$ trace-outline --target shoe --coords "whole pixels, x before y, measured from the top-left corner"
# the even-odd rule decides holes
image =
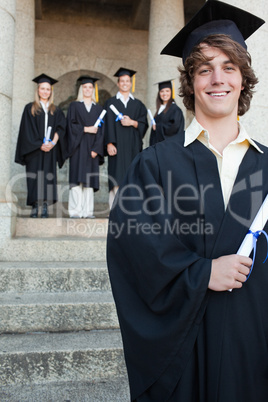
[[[95,216],[93,215],[89,215],[91,216],[86,216],[85,219],[95,219]]]
[[[48,207],[46,202],[43,203],[41,218],[48,218],[49,214],[48,216]]]
[[[38,202],[34,202],[32,205],[32,210],[30,216],[32,218],[37,218],[38,216]]]

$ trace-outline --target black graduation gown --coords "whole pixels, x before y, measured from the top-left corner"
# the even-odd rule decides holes
[[[180,108],[174,103],[172,103],[166,113],[163,111],[155,117],[156,126],[156,130],[151,129],[150,140],[150,145],[153,145],[166,139],[174,135],[181,133],[184,129],[184,117],[182,112]]]
[[[105,132],[105,145],[112,143],[117,147],[117,155],[113,156],[108,156],[109,191],[115,186],[116,186],[121,184],[123,179],[130,164],[134,158],[142,149],[142,140],[148,128],[147,115],[147,109],[141,101],[137,99],[129,99],[126,109],[121,100],[116,99],[116,97],[112,97],[106,102],[105,109],[107,110]],[[133,126],[127,127],[122,126],[120,120],[116,121],[116,116],[110,108],[111,103],[115,106],[117,110],[124,115],[128,115],[132,119],[138,121],[138,128],[134,128]]]
[[[216,158],[206,147],[197,140],[184,149],[181,135],[148,148],[135,158],[119,191],[110,215],[107,249],[107,258],[110,277],[121,329],[132,401],[175,402],[266,402],[268,398],[268,263],[262,264],[266,255],[267,245],[263,235],[258,239],[256,259],[251,276],[241,289],[222,292],[213,292],[208,289],[212,259],[224,255],[236,253],[268,190],[268,167],[267,148],[260,145],[265,153],[261,154],[251,145],[241,163],[226,212],[224,206]]]
[[[84,130],[84,126],[93,126],[102,112],[103,108],[97,104],[92,104],[90,112],[87,111],[84,102],[74,101],[69,106],[67,117],[67,131],[68,153],[70,159],[69,182],[71,188],[82,183],[84,187],[92,187],[96,192],[99,188],[99,165],[103,163],[104,147],[103,143],[104,139],[104,131],[103,124],[98,129],[97,134],[85,133]],[[95,151],[98,155],[94,158],[91,157],[91,151]]]
[[[66,120],[62,111],[57,107],[53,115],[48,112],[48,124],[52,129],[50,138],[53,139],[55,131],[59,136],[59,140],[55,147],[52,148],[50,152],[44,152],[40,150],[45,134],[45,113],[42,108],[39,113],[34,116],[31,113],[32,102],[25,106],[21,119],[16,149],[15,162],[26,166],[27,182],[27,188],[28,192],[27,199],[27,205],[31,205],[37,201],[46,201],[50,204],[57,202],[57,176],[56,167],[57,163],[61,169],[66,158],[65,132],[66,126]]]

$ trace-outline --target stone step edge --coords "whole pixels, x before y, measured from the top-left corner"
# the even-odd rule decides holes
[[[26,306],[31,305],[31,306],[40,305],[56,305],[71,304],[78,305],[101,304],[114,304],[114,302],[111,291],[108,290],[98,291],[78,292],[69,291],[67,292],[55,292],[51,293],[35,292],[28,292],[18,293],[16,292],[0,293],[0,301],[2,307],[7,306],[17,306],[22,305]]]
[[[73,239],[65,238],[37,239],[31,238],[25,239],[13,238],[12,239],[5,241],[5,243],[0,245],[0,257],[2,261],[49,261],[97,261],[104,260],[106,256],[106,238],[99,239],[71,238]]]
[[[44,402],[59,401],[92,402],[102,402],[106,401],[119,402],[129,402],[130,400],[128,380],[126,375],[122,376],[119,376],[115,379],[105,379],[90,381],[66,381],[62,381],[39,384],[34,384],[18,385],[14,384],[3,387],[0,388],[0,400],[4,402],[5,401],[33,402],[40,401]]]
[[[26,333],[30,331],[64,332],[68,332],[85,330],[89,331],[95,329],[112,329],[119,328],[118,320],[114,303],[111,292],[107,291],[101,292],[71,292],[59,294],[28,294],[24,295],[8,294],[2,294],[0,298],[1,307],[0,312],[0,334],[15,333]]]
[[[0,377],[3,386],[14,384],[46,383],[65,380],[66,381],[89,381],[100,380],[109,378],[113,379],[121,376],[125,376],[126,372],[121,340],[120,332],[115,330],[111,331],[92,331],[80,333],[60,334],[48,334],[6,335],[0,336]]]
[[[34,238],[38,235],[38,238],[66,237],[97,238],[102,238],[107,236],[108,224],[108,219],[79,219],[57,218],[42,219],[20,218],[16,218],[16,223],[15,238]]]
[[[72,332],[51,333],[49,332],[30,332],[26,334],[6,334],[0,335],[0,357],[2,357],[8,353],[13,355],[18,354],[39,352],[37,353],[45,353],[49,351],[66,352],[66,351],[71,352],[82,350],[100,350],[104,348],[107,349],[122,349],[122,343],[121,334],[119,329],[106,329],[104,330],[78,331]]]
[[[106,261],[101,262],[84,262],[70,263],[66,262],[56,263],[40,262],[39,264],[35,262],[30,263],[26,262],[0,263],[0,298],[2,293],[43,293],[79,292],[103,291],[111,289],[108,271]]]

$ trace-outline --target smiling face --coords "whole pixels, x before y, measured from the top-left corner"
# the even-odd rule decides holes
[[[123,75],[118,78],[118,82],[117,84],[120,92],[124,94],[130,92],[131,86],[132,86],[132,82],[130,76],[128,75]]]
[[[166,104],[171,97],[171,89],[169,88],[164,88],[160,90],[159,93],[160,98],[163,104]]]
[[[51,93],[51,85],[49,83],[45,82],[38,85],[38,94],[40,101],[44,102],[45,103],[49,100]]]
[[[202,52],[209,60],[199,65],[195,73],[194,78],[193,85],[195,105],[195,112],[197,120],[201,122],[208,118],[219,118],[229,116],[237,118],[238,108],[238,102],[242,88],[242,76],[239,67],[235,65],[230,61],[229,57],[218,48],[205,45],[202,48]]]
[[[82,85],[83,98],[87,98],[91,99],[93,95],[94,87],[92,83],[87,83]]]

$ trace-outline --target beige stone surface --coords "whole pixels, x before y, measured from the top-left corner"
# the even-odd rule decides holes
[[[268,11],[267,2],[264,0],[224,0],[228,3],[237,7],[242,8],[258,16],[267,22],[249,38],[246,41],[250,55],[251,53],[253,68],[259,80],[259,83],[256,88],[256,92],[253,97],[250,110],[246,114],[241,120],[244,124],[250,136],[268,146],[268,139],[267,135],[268,129],[268,121],[267,117],[268,109],[268,95],[267,91],[268,83],[268,56],[267,52],[268,32]]]

